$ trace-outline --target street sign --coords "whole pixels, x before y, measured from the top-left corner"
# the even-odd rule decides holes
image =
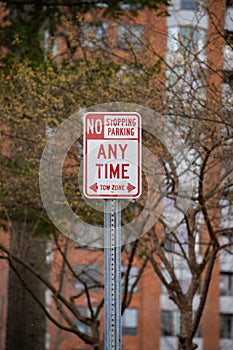
[[[110,198],[138,198],[141,193],[141,116],[135,112],[88,112],[84,118],[84,195],[89,198]]]

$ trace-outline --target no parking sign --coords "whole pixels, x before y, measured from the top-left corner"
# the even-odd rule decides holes
[[[135,112],[88,112],[84,118],[84,195],[89,198],[103,199],[104,198],[138,198],[141,193],[141,116]]]

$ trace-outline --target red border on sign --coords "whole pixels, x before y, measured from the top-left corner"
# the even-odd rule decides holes
[[[138,198],[141,194],[141,115],[136,112],[88,112],[84,117],[84,142],[83,140],[84,146],[84,194],[87,198],[98,199],[112,199],[116,198],[121,199]],[[89,193],[89,189],[92,184],[88,184],[88,140],[112,140],[116,141],[122,140],[126,141],[129,140],[133,140],[138,141],[137,146],[138,155],[137,186],[137,193],[133,194],[129,193],[129,194],[110,193],[106,194],[94,193]],[[103,126],[104,124],[104,115],[111,116],[117,115],[122,116],[132,116],[137,117],[138,123],[138,138],[123,138],[119,137],[110,138],[104,137],[104,132],[99,129],[97,124],[95,129],[93,129],[93,135],[89,134],[87,137],[87,125],[88,119],[92,119],[101,120]]]

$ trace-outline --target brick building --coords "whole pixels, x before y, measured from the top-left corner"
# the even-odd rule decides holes
[[[232,81],[233,57],[232,45],[233,21],[233,1],[209,1],[209,13],[205,8],[207,1],[172,0],[168,17],[156,17],[154,13],[147,9],[131,20],[126,15],[120,22],[114,24],[105,19],[100,26],[93,23],[93,16],[88,14],[82,29],[80,42],[82,48],[77,50],[76,55],[83,47],[92,54],[95,49],[103,48],[103,43],[106,39],[105,51],[112,49],[111,53],[116,54],[121,58],[128,58],[132,53],[131,49],[139,51],[143,49],[143,41],[150,40],[157,49],[157,57],[164,56],[170,64],[165,73],[169,88],[175,81],[174,66],[179,70],[181,75],[185,74],[184,65],[179,65],[176,60],[177,42],[187,43],[192,37],[192,45],[198,53],[200,59],[216,60],[216,70],[224,70],[224,80],[217,74],[209,78],[222,89],[223,99],[228,94]],[[133,293],[132,301],[122,317],[123,349],[128,350],[149,350],[155,349],[168,350],[177,348],[177,335],[179,327],[179,314],[176,306],[170,299],[166,290],[155,275],[151,267],[147,267]],[[233,252],[232,247],[219,255],[216,261],[202,322],[195,339],[199,349],[207,350],[228,349],[233,348]],[[68,251],[70,261],[77,273],[81,273],[82,269],[90,269],[90,275],[97,274],[103,278],[103,257],[101,252],[92,252],[78,248],[75,244],[70,244]],[[49,324],[48,329],[48,350],[80,350],[91,349],[74,335],[62,331]],[[219,45],[206,45],[208,39],[213,33],[217,23],[224,36],[219,38]],[[53,48],[54,55],[60,54],[65,46],[65,39],[61,36],[54,41]],[[79,283],[71,278],[67,280],[67,285],[62,287],[73,292],[82,288]],[[180,82],[182,94],[190,88],[190,79],[196,84],[194,76],[190,78],[187,73],[187,79]],[[183,282],[185,289],[187,282],[187,274],[179,266],[179,259],[177,261],[179,280]],[[138,263],[135,259],[129,280],[132,284],[138,272]],[[224,218],[230,215],[223,210],[220,223],[222,227],[233,225]],[[79,307],[83,314],[87,314],[86,298],[82,298]],[[152,59],[149,55],[144,56],[143,51],[139,54],[145,66]],[[61,261],[54,254],[52,262],[54,268],[61,266]],[[202,87],[198,90],[196,98],[201,99],[207,98]],[[95,291],[93,297],[98,304],[99,292]],[[103,312],[101,312],[100,321],[103,329]],[[1,302],[5,297],[6,289],[2,294]],[[198,301],[199,297],[197,293],[194,303]],[[232,236],[222,238],[232,240]],[[79,323],[79,328],[87,327]],[[47,296],[50,305],[49,292]],[[226,46],[223,42],[226,37]]]
[[[92,16],[87,16],[87,23],[83,28],[81,43],[84,47],[92,51],[102,45],[105,40],[110,41],[111,47],[120,57],[127,58],[132,50],[143,50],[143,42],[148,39],[157,48],[157,55],[165,56],[169,63],[177,67],[177,57],[175,53],[180,42],[185,46],[189,40],[192,46],[198,53],[199,59],[216,61],[216,70],[224,70],[224,80],[219,74],[213,75],[209,78],[224,92],[229,90],[230,79],[232,67],[232,57],[231,34],[233,30],[232,14],[233,8],[233,3],[229,1],[225,3],[221,1],[204,1],[172,0],[171,5],[168,9],[170,15],[166,17],[156,17],[153,12],[147,9],[140,13],[138,17],[129,20],[128,15],[115,24],[105,21],[101,27],[95,27]],[[136,289],[129,307],[125,312],[122,320],[123,326],[123,349],[137,349],[141,350],[158,349],[166,350],[176,348],[179,325],[179,314],[176,307],[169,297],[165,289],[154,275],[153,269],[147,268]],[[197,332],[195,341],[201,350],[230,349],[233,345],[233,302],[233,276],[231,248],[226,252],[220,255],[216,262],[204,313],[201,324]],[[181,79],[180,84],[182,93],[190,89],[190,78],[180,64],[180,74],[187,74],[188,85]],[[173,85],[175,78],[173,68],[167,68],[166,75],[169,84]],[[215,32],[217,24],[222,34],[214,43],[209,39]],[[177,272],[185,287],[187,280],[186,272],[180,268]],[[143,57],[143,52],[138,54],[145,65],[152,60],[146,53]],[[206,99],[206,93],[201,87],[196,94],[199,99]],[[53,47],[57,54],[65,44],[61,41]],[[72,349],[79,349],[78,340],[70,340],[73,345]],[[105,43],[106,52],[109,50],[108,42]],[[227,38],[227,45],[224,44],[223,38]],[[198,303],[198,294],[193,304]],[[88,266],[88,255],[84,263]],[[193,84],[199,83],[193,78]],[[80,345],[80,349],[89,348]],[[224,211],[222,217],[222,226],[224,219]],[[135,265],[135,273],[137,273],[137,265]],[[191,64],[188,58],[187,64]],[[99,265],[103,267],[103,262]],[[65,350],[67,345],[63,345]]]

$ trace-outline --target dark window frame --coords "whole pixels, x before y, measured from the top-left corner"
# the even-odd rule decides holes
[[[101,270],[100,265],[96,264],[82,264],[76,263],[74,269],[76,277],[75,282],[75,288],[78,290],[84,290],[85,286],[86,285],[88,289],[89,289],[94,292],[99,292],[101,288],[102,284],[101,283]]]
[[[178,335],[179,334],[180,324],[180,314],[179,310],[162,310],[161,319],[161,335],[164,337],[171,336],[173,337]],[[195,335],[195,338],[200,338],[202,337],[202,333],[201,324],[199,324],[198,328]],[[177,320],[177,325],[176,323]]]
[[[221,314],[220,317],[220,338],[231,339],[233,339],[233,314]]]
[[[181,25],[179,28],[179,40],[182,46],[181,47],[192,52],[200,52],[200,50],[199,44],[202,39],[204,47],[201,50],[205,49],[206,41],[206,37],[207,33],[205,29],[193,27],[192,25]]]
[[[77,319],[76,317],[75,319],[75,324],[78,329],[82,332],[89,335],[93,333],[92,332],[91,327]],[[81,305],[77,307],[78,310],[84,317],[91,318],[91,312],[89,307],[84,305]],[[99,320],[100,320],[100,312],[96,318]],[[97,308],[95,307],[94,307],[93,308],[94,313]]]
[[[161,330],[162,336],[172,336],[176,335],[174,333],[173,311],[167,310],[162,310],[161,325]]]
[[[233,296],[233,273],[231,272],[221,272],[220,277],[220,295],[223,296]],[[223,287],[227,286],[226,287],[226,288]]]
[[[138,24],[131,25],[125,24],[119,24],[117,27],[117,47],[118,49],[127,50],[133,49],[134,50],[138,50],[142,49],[143,45],[142,40],[143,42],[143,26]]]
[[[80,43],[81,47],[91,49],[95,49],[104,48],[106,45],[108,38],[108,23],[103,21],[99,21],[101,22],[85,22],[80,25]]]
[[[123,313],[121,321],[122,325],[122,335],[136,336],[137,335],[138,321],[138,309],[135,307],[129,307],[131,308],[126,308]],[[131,311],[135,311],[136,316],[135,320],[136,324],[136,326],[132,326],[125,324],[127,323],[126,316],[127,318],[127,313]]]
[[[226,0],[226,7],[233,7],[233,0]]]
[[[198,11],[199,9],[199,5],[197,0],[181,0],[181,9],[184,10]]]

